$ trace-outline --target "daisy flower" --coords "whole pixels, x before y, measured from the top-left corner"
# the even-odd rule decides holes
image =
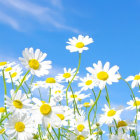
[[[32,111],[32,115],[35,120],[35,122],[39,124],[43,124],[44,127],[47,128],[49,123],[50,123],[51,126],[56,127],[60,127],[61,125],[61,121],[59,117],[58,118],[57,114],[62,114],[63,112],[61,107],[60,106],[56,106],[55,103],[54,101],[53,103],[52,99],[50,103],[46,103],[45,101],[40,101],[39,99],[35,98],[32,99],[35,104],[33,107]]]
[[[10,99],[7,95],[5,95],[6,101],[5,99],[6,106],[8,109],[8,111],[12,112],[14,114],[20,113],[19,114],[27,113],[27,112],[31,107],[32,105],[30,103],[31,100],[27,98],[27,95],[26,94],[22,94],[22,91],[20,90],[19,89],[17,93],[13,92],[15,91],[13,90],[10,91],[11,97]]]
[[[28,116],[24,114],[25,115],[19,116],[21,115],[16,115],[9,117],[8,121],[5,125],[6,129],[6,134],[9,135],[10,139],[16,138],[16,140],[31,140],[33,136],[33,132],[35,132],[34,124],[30,117],[31,116]]]
[[[86,68],[88,72],[90,72],[93,76],[94,77],[97,79],[99,86],[100,89],[102,90],[105,86],[107,84],[111,85],[113,81],[114,82],[118,82],[118,81],[120,77],[120,75],[115,72],[118,72],[119,68],[117,65],[116,65],[111,68],[110,67],[110,63],[108,62],[105,63],[104,67],[102,66],[102,62],[100,61],[99,60],[97,64],[94,63],[93,66],[95,68],[89,67]]]
[[[15,64],[15,62],[9,63],[11,62],[0,62],[0,70],[10,67]]]
[[[68,92],[68,100],[69,102],[73,102],[74,98],[75,98],[76,103],[78,101],[80,101],[88,97],[90,97],[91,94],[82,94],[82,93],[78,91],[79,92],[74,92],[74,94],[71,93],[73,92]]]
[[[84,102],[83,105],[85,107],[91,107],[94,103],[95,102],[91,99],[90,98],[90,102]]]
[[[88,47],[85,47],[88,45],[92,43],[93,43],[93,39],[88,36],[85,36],[85,37],[81,35],[79,35],[78,38],[73,37],[71,40],[70,38],[68,42],[66,42],[70,45],[66,46],[67,51],[68,50],[70,50],[70,52],[77,52],[81,53],[85,50],[88,50]]]
[[[68,108],[70,107],[64,106],[63,107],[63,112],[61,115],[60,113],[56,115],[60,118],[61,122],[61,125],[64,126],[68,126],[68,120],[73,120],[74,118],[74,116],[73,109]]]
[[[31,91],[35,91],[33,90],[37,89],[41,88],[44,82],[45,81],[38,81],[34,83],[32,83],[31,87]]]
[[[140,73],[134,76],[128,76],[130,77],[126,78],[126,81],[132,81],[131,87],[133,88],[136,87],[140,86]]]
[[[80,78],[80,79],[82,82],[78,84],[79,87],[83,87],[81,89],[81,91],[84,90],[92,89],[99,84],[96,83],[97,80],[88,74],[87,75],[87,76],[83,78]]]
[[[20,76],[19,78],[15,83],[17,86],[21,83],[24,77],[25,76]],[[28,81],[31,76],[31,74],[30,74],[26,76],[23,82],[23,83],[27,81]]]
[[[89,121],[85,120],[85,116],[80,116],[77,118],[76,119],[74,122],[74,126],[72,126],[74,129],[76,133],[80,133],[89,131],[89,127],[88,122]]]
[[[41,49],[36,49],[34,53],[34,51],[33,48],[25,48],[25,49],[22,54],[23,54],[23,57],[25,58],[19,58],[19,59],[24,66],[31,71],[32,74],[38,76],[38,77],[43,76],[48,74],[50,72],[47,70],[51,69],[51,61],[42,61],[46,58],[47,54],[45,53],[43,53],[39,50]]]
[[[130,129],[133,130],[135,129],[136,125],[135,123],[125,120],[121,120],[117,122],[117,125],[118,129],[123,131],[126,130],[124,131],[129,131]]]
[[[115,119],[117,121],[121,120],[120,119],[120,115],[122,111],[122,109],[119,109],[119,110],[112,108],[111,110],[105,103],[104,107],[106,108],[102,108],[102,111],[104,111],[104,114],[100,115],[99,123],[101,124],[105,124],[103,123],[107,124],[111,124],[114,120]]]
[[[5,108],[4,107],[0,107],[0,118],[1,120],[1,116],[5,113]]]
[[[54,88],[62,86],[57,82],[59,81],[56,81],[56,79],[52,77],[48,77],[48,79],[47,77],[45,81],[43,81],[42,87],[47,88]]]
[[[76,68],[73,69],[69,68],[68,71],[65,67],[64,69],[64,73],[62,74],[58,74],[58,76],[56,76],[57,81],[60,82],[67,82],[71,81],[76,71]],[[74,80],[77,80],[78,78],[78,76],[75,76]]]
[[[130,109],[131,110],[136,109],[136,105],[139,110],[140,106],[140,98],[136,97],[135,96],[135,100],[131,100],[128,102],[126,103],[130,106],[125,109]]]
[[[118,135],[112,134],[110,140],[135,140],[134,137],[120,131],[118,131]]]
[[[8,72],[6,73],[5,78],[7,79],[6,82],[11,83],[11,82],[15,83],[18,82],[19,78],[20,79],[22,72],[23,74],[22,68],[18,65],[16,66],[12,69],[10,73]],[[11,80],[12,77],[12,82]]]

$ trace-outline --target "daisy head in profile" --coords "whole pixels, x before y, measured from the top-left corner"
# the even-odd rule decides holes
[[[38,50],[37,48],[34,52],[33,48],[25,48],[25,49],[22,54],[23,54],[23,58],[20,57],[19,59],[24,66],[31,71],[32,74],[38,76],[38,77],[46,75],[49,73],[49,69],[51,69],[51,61],[44,61],[44,59],[45,59],[47,55],[46,53],[42,53],[39,48]]]
[[[131,87],[133,88],[136,87],[140,86],[140,73],[134,76],[130,76],[126,78],[126,81],[132,81]]]
[[[111,85],[113,82],[118,82],[120,77],[121,76],[117,73],[119,69],[120,68],[116,65],[110,68],[110,63],[108,62],[107,61],[103,67],[101,60],[100,62],[99,60],[97,64],[95,63],[94,62],[93,67],[95,68],[89,67],[86,68],[89,73],[91,73],[91,75],[97,79],[96,83],[98,83],[99,88],[102,90],[106,85],[107,84]]]
[[[67,51],[68,50],[70,50],[70,52],[77,52],[81,53],[85,50],[88,50],[87,44],[88,45],[94,42],[93,39],[88,36],[85,36],[85,37],[81,35],[79,35],[78,38],[73,37],[71,40],[71,37],[67,43],[70,45],[66,46]]]
[[[31,140],[33,136],[33,134],[36,130],[35,126],[30,116],[24,115],[26,114],[21,115],[15,114],[17,115],[11,116],[9,117],[8,121],[5,125],[6,129],[6,133],[9,137],[11,139],[22,140],[26,139],[27,140]]]

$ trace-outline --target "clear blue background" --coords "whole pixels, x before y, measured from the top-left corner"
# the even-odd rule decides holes
[[[89,50],[82,53],[82,64],[80,70],[80,75],[85,77],[86,71],[84,67],[91,66],[94,61],[96,64],[99,59],[104,63],[108,60],[111,64],[111,66],[118,65],[120,68],[119,72],[120,72],[123,78],[125,78],[130,75],[134,75],[138,73],[140,68],[139,62],[140,52],[140,0],[68,0],[44,0],[40,1],[36,0],[12,0],[14,1],[6,0],[0,0],[0,61],[18,61],[18,57],[22,56],[21,52],[26,47],[40,48],[44,52],[48,53],[47,59],[52,60],[53,64],[53,68],[51,73],[54,75],[62,71],[63,67],[71,68],[77,67],[78,59],[78,53],[71,53],[65,49],[66,43],[68,39],[74,36],[76,37],[80,34],[84,35],[88,35],[93,38],[95,42],[89,46]],[[130,91],[122,81],[109,87],[111,102],[113,106],[122,105],[126,106],[126,102],[130,100]],[[0,93],[0,97],[3,98],[3,90],[1,89]],[[139,97],[138,89],[136,89],[135,94]],[[100,102],[104,99],[104,90]],[[127,119],[129,117],[126,115]]]

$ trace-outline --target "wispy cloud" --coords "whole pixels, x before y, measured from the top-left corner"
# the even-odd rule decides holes
[[[34,20],[43,26],[45,25],[45,26],[47,25],[48,29],[51,25],[51,27],[59,29],[67,30],[78,33],[79,32],[77,29],[67,25],[65,22],[65,19],[62,14],[62,4],[60,0],[52,0],[48,1],[50,5],[54,6],[53,7],[49,6],[48,7],[46,3],[45,6],[40,5],[36,3],[30,2],[26,0],[22,1],[23,0],[0,0],[0,5],[3,5],[6,10],[3,10],[3,8],[0,9],[2,16],[0,19],[0,21],[4,21],[15,29],[19,30],[19,26],[22,30],[23,29],[22,26],[28,23],[33,24],[35,23],[31,20]],[[22,17],[23,15],[24,19],[23,21]]]
[[[0,13],[0,21],[4,23],[8,24],[12,27],[17,30],[19,30],[19,25],[17,21],[11,17],[1,12]]]

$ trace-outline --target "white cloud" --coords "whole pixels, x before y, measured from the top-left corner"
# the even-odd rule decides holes
[[[17,30],[19,30],[19,24],[16,20],[9,16],[1,12],[0,13],[0,21],[7,24],[10,24],[10,26]]]
[[[27,24],[27,22],[29,22],[35,19],[35,21],[41,23],[39,24],[44,25],[50,27],[50,25],[58,29],[68,30],[74,32],[79,33],[79,31],[75,28],[69,26],[65,24],[65,20],[62,14],[61,9],[60,11],[59,8],[62,8],[62,4],[60,0],[50,0],[50,2],[53,6],[57,7],[58,9],[55,8],[56,9],[52,8],[46,6],[48,5],[43,6],[33,3],[30,2],[26,0],[22,1],[23,0],[0,0],[0,4],[4,6],[6,10],[7,9],[8,9],[6,12],[8,14],[4,14],[4,12],[2,17],[4,17],[0,19],[2,20],[0,21],[7,21],[7,24],[11,25],[14,29],[18,29],[19,31],[19,24],[18,26],[19,22],[22,29],[22,24],[24,25],[23,21],[24,22]],[[20,17],[23,16],[24,18],[24,20]],[[1,9],[2,13],[3,11],[5,12],[5,10],[2,11],[2,7]],[[22,19],[22,23],[21,21],[20,19]],[[32,24],[34,24],[33,22]]]

